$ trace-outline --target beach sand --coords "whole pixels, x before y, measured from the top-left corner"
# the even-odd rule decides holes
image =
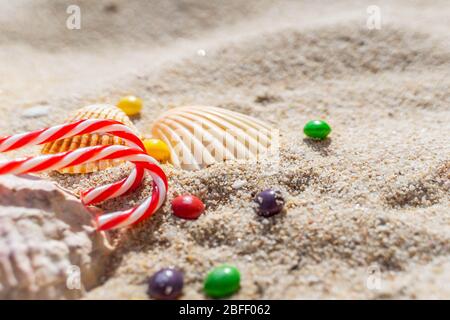
[[[271,1],[267,0],[227,1],[26,1],[2,2],[0,13],[0,110],[0,134],[11,134],[61,123],[70,111],[92,103],[115,103],[123,94],[135,94],[143,99],[145,106],[140,116],[132,119],[143,134],[149,134],[152,121],[167,109],[184,105],[212,105],[248,114],[271,124],[281,132],[279,157],[252,164],[240,161],[220,163],[199,171],[185,171],[162,165],[169,177],[169,193],[164,207],[152,217],[134,228],[113,233],[117,246],[101,285],[85,294],[86,299],[146,299],[147,277],[162,267],[175,266],[185,273],[184,299],[203,299],[202,282],[207,271],[218,264],[231,262],[241,270],[241,289],[232,299],[391,298],[450,298],[450,36],[450,1],[377,1],[382,20],[381,29],[369,30],[366,25],[368,1]],[[66,188],[78,192],[90,186],[114,181],[127,174],[127,166],[87,175],[76,176],[51,173],[47,176]],[[270,219],[259,218],[252,210],[254,193],[268,187],[281,190],[286,200],[285,212]],[[174,195],[194,193],[205,202],[207,210],[197,221],[187,221],[174,217],[169,208]],[[316,118],[326,119],[333,129],[329,139],[318,143],[305,139],[302,130],[305,122]],[[125,208],[138,203],[152,191],[147,182],[137,193],[102,204],[105,210]],[[81,30],[67,30],[68,4],[78,4],[82,10]],[[7,155],[12,156],[39,152],[34,148]]]

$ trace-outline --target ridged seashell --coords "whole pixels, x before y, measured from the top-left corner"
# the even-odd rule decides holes
[[[42,150],[42,154],[51,154],[68,151],[88,146],[103,145],[112,145],[119,144],[124,145],[125,143],[121,138],[105,134],[84,134],[86,135],[72,137],[52,142],[45,144]],[[84,107],[76,111],[73,115],[68,118],[66,122],[70,122],[83,119],[110,119],[119,121],[126,125],[138,134],[138,131],[125,113],[115,106],[103,104],[96,104]],[[113,160],[101,160],[76,166],[65,168],[57,171],[63,173],[87,173],[99,171],[121,163],[121,161]]]
[[[259,120],[249,116],[221,108],[202,106],[187,106],[173,109],[168,111],[155,121],[152,128],[153,137],[160,139],[168,145],[171,155],[170,162],[176,167],[189,170],[201,169],[211,164],[231,159],[257,159],[274,147],[276,132],[271,126]]]

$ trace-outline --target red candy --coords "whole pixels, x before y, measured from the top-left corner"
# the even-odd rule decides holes
[[[180,218],[187,219],[196,219],[204,212],[205,206],[202,201],[198,198],[192,195],[183,195],[177,197],[173,199],[172,204],[172,208],[174,215]]]

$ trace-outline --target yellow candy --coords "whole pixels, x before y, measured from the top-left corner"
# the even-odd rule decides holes
[[[167,145],[162,141],[158,139],[147,139],[143,141],[145,148],[148,154],[160,162],[165,162],[169,160],[170,158],[170,151]]]
[[[129,95],[131,96],[126,96],[121,98],[119,102],[117,103],[117,107],[124,111],[128,116],[132,116],[137,114],[141,111],[143,104],[142,100],[139,98],[135,96]]]

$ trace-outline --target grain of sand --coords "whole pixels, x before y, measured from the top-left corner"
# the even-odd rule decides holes
[[[164,166],[169,176],[170,191],[165,205],[157,214],[134,228],[116,233],[117,248],[101,285],[85,295],[89,299],[146,299],[146,278],[161,267],[176,266],[185,272],[184,298],[202,299],[202,279],[210,268],[221,263],[234,263],[242,273],[241,291],[232,297],[237,299],[286,298],[450,298],[450,143],[450,48],[449,29],[450,3],[446,1],[377,1],[383,17],[381,30],[367,30],[366,23],[368,2],[364,1],[136,1],[72,1],[23,1],[3,2],[0,17],[1,133],[13,133],[59,123],[75,108],[96,102],[114,103],[124,93],[132,93],[144,98],[145,106],[141,116],[132,120],[143,133],[148,133],[152,120],[164,111],[177,106],[193,104],[219,106],[254,116],[281,129],[280,157],[257,163],[229,162],[191,173]],[[285,213],[270,219],[258,218],[253,211],[251,200],[255,193],[266,187],[281,189],[287,202]],[[79,177],[51,173],[50,178],[77,192],[89,186],[114,181],[127,173],[127,166]],[[190,192],[201,197],[208,207],[197,221],[183,221],[171,215],[169,204],[174,195]],[[331,138],[321,143],[303,139],[302,126],[311,118],[326,118],[333,128]],[[81,30],[72,31],[65,28],[66,6],[73,3],[81,5],[83,17]],[[148,182],[138,193],[102,204],[105,209],[125,208],[151,193]],[[46,115],[30,117],[21,113],[35,106],[45,106]],[[368,287],[373,271],[381,280],[381,288]]]

